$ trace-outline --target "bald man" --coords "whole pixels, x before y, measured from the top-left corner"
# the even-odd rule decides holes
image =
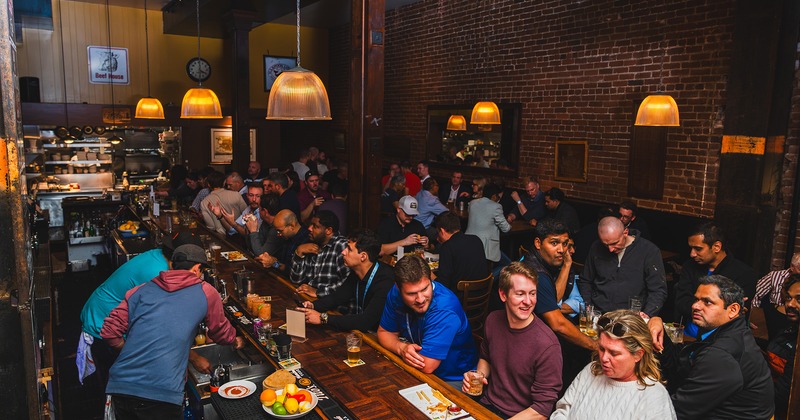
[[[659,248],[649,241],[638,236],[639,232],[633,229],[627,229],[617,217],[604,217],[598,224],[598,240],[594,242],[589,251],[581,278],[578,283],[580,292],[587,305],[593,305],[602,312],[620,309],[630,309],[630,297],[637,297],[641,299],[641,311],[652,317],[659,313],[667,298],[667,289],[662,258]]]

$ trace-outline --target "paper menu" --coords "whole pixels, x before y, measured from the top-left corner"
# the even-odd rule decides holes
[[[306,337],[305,313],[303,312],[291,309],[286,309],[286,330],[288,335],[305,339]]]

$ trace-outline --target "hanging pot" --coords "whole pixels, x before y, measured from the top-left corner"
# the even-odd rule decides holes
[[[54,131],[55,135],[60,139],[62,140],[68,136],[69,132],[67,128],[63,126],[58,126]]]
[[[82,130],[83,134],[87,136],[93,134],[94,132],[94,128],[91,126],[87,125],[82,128]]]
[[[73,126],[69,128],[69,134],[76,138],[77,139],[79,139],[83,137],[83,131],[81,127],[77,126]]]

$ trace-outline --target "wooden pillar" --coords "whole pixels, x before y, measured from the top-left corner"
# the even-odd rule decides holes
[[[380,211],[380,185],[383,139],[384,64],[385,0],[352,0],[351,5],[352,20],[351,43],[351,100],[352,118],[350,124],[347,149],[352,151],[349,162],[350,185],[349,198],[349,219],[354,221],[353,225],[374,228],[378,226]]]
[[[39,399],[38,371],[41,366],[38,347],[34,346],[34,323],[30,268],[31,255],[26,202],[27,194],[21,173],[23,152],[21,119],[16,68],[16,47],[14,43],[13,12],[11,2],[0,6],[0,56],[5,57],[0,62],[0,160],[0,235],[3,239],[0,243],[0,336],[4,343],[0,350],[0,378],[5,390],[0,397],[0,407],[6,417],[39,419],[42,403]],[[16,290],[18,303],[11,298],[11,290]]]
[[[733,33],[733,42],[727,88],[727,98],[715,212],[715,221],[726,231],[728,251],[760,272],[766,272],[770,267],[777,206],[779,179],[770,175],[782,166],[783,140],[788,130],[791,91],[794,68],[795,50],[798,34],[797,3],[793,0],[768,0],[756,3],[738,0]]]
[[[231,170],[240,171],[246,169],[250,159],[250,116],[249,51],[249,34],[253,22],[257,16],[255,11],[242,9],[231,9],[223,15],[227,36],[226,42],[230,49],[233,78],[230,83],[232,102],[232,124],[233,152]]]

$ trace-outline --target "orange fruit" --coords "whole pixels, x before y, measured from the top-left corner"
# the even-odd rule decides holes
[[[300,390],[295,394],[294,394],[296,397],[300,395],[304,396],[299,400],[303,401],[307,401],[310,402],[312,401],[312,397],[310,392],[306,390]]]
[[[277,397],[275,391],[271,389],[266,389],[261,393],[260,398],[260,402],[261,400],[262,405],[269,406],[273,405],[275,402]]]

